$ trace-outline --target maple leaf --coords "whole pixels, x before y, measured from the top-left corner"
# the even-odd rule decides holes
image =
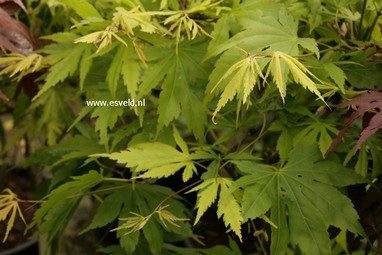
[[[292,17],[285,14],[280,14],[278,18],[271,16],[262,16],[261,19],[251,21],[251,25],[244,23],[244,30],[236,34],[224,42],[216,44],[209,48],[204,60],[206,60],[223,53],[216,62],[215,67],[210,76],[206,91],[205,101],[211,101],[211,97],[216,95],[223,90],[216,108],[213,114],[213,119],[217,113],[228,101],[232,101],[236,94],[238,99],[246,102],[255,84],[262,85],[261,82],[271,74],[276,85],[283,100],[286,95],[286,89],[289,73],[291,73],[294,81],[315,94],[319,99],[323,100],[321,95],[316,86],[315,81],[321,83],[321,81],[293,56],[299,55],[299,45],[304,48],[314,53],[318,56],[318,49],[315,40],[311,38],[299,38],[297,34],[297,22]],[[236,48],[245,49],[244,53],[247,59],[240,58],[240,54],[235,54]],[[264,75],[260,72],[268,65]],[[214,29],[220,29],[218,25]]]
[[[124,151],[117,152],[109,154],[95,154],[94,156],[107,157],[120,163],[125,164],[129,167],[133,168],[132,170],[138,175],[137,178],[161,178],[170,176],[174,174],[179,170],[184,168],[183,177],[184,182],[188,181],[197,171],[193,161],[201,157],[204,158],[205,154],[199,154],[198,151],[193,153],[189,153],[186,143],[182,139],[176,129],[174,129],[174,138],[178,146],[181,148],[182,152],[167,144],[158,142],[148,143],[141,143],[133,146]]]
[[[7,66],[1,70],[0,75],[7,74],[11,77],[15,76],[18,73],[20,73],[19,80],[28,73],[32,73],[37,71],[44,67],[44,60],[42,55],[33,53],[27,56],[17,53],[11,53],[6,56],[0,57],[0,64],[3,64]]]
[[[46,39],[50,39],[59,43],[55,44],[52,44],[45,47],[44,52],[50,55],[45,58],[46,61],[50,66],[48,73],[45,79],[45,83],[33,100],[35,100],[51,88],[55,86],[59,83],[78,72],[79,63],[80,64],[84,63],[81,60],[89,58],[89,46],[82,44],[73,44],[73,40],[75,39],[76,35],[69,33],[60,33],[49,36],[43,37]],[[85,65],[80,67],[81,79],[81,83],[89,70],[89,65]]]
[[[198,208],[196,218],[193,225],[196,225],[207,210],[216,200],[219,194],[217,215],[219,218],[223,217],[223,221],[226,227],[230,227],[235,234],[242,240],[241,230],[241,226],[243,219],[240,207],[232,192],[228,189],[232,186],[233,182],[230,178],[216,177],[218,178],[211,178],[204,181],[204,182],[190,190],[189,192],[193,192],[198,191],[196,207]]]
[[[218,87],[220,83],[228,77],[230,77],[228,83],[220,97],[219,101],[212,117],[213,120],[221,108],[226,105],[228,101],[232,101],[236,95],[244,105],[246,103],[256,82],[260,88],[262,81],[266,81],[268,76],[272,74],[273,78],[283,102],[285,101],[287,86],[287,81],[285,74],[291,73],[294,81],[315,94],[320,99],[324,102],[326,102],[319,91],[318,91],[315,80],[322,83],[317,77],[306,68],[303,64],[293,57],[280,51],[276,51],[270,54],[257,54],[251,55],[241,49],[239,50],[246,55],[246,58],[232,65],[217,83],[214,87],[211,92]],[[268,63],[268,64],[265,76],[260,65],[264,66],[264,63]],[[271,58],[271,60],[266,60],[266,58]]]
[[[8,238],[8,236],[14,224],[16,216],[17,213],[25,224],[26,224],[24,217],[19,205],[17,195],[7,188],[3,190],[0,194],[0,222],[5,221],[8,217],[6,232],[3,241],[4,243]]]
[[[86,0],[82,1],[74,0],[61,0],[59,1],[67,5],[73,9],[79,16],[85,19],[85,18],[90,17],[102,18],[102,17],[95,7],[87,1]]]
[[[347,102],[338,105],[341,106],[347,106],[349,107],[353,105],[357,109],[349,108],[347,116],[348,120],[345,124],[345,126],[334,140],[329,148],[326,153],[327,154],[333,150],[340,142],[344,136],[347,130],[352,124],[355,120],[362,116],[363,120],[363,126],[362,131],[354,149],[354,154],[359,150],[361,146],[366,140],[380,129],[382,128],[382,86],[376,89],[368,91],[353,99]]]
[[[103,175],[93,170],[83,175],[72,177],[73,181],[69,181],[50,192],[50,193],[46,198],[47,200],[43,202],[41,207],[38,209],[34,215],[33,222],[27,227],[30,229],[37,224],[39,224],[39,230],[33,235],[36,236],[44,233],[48,233],[48,243],[51,243],[58,232],[59,232],[63,225],[66,225],[76,206],[83,194],[93,187],[97,185],[103,181]]]
[[[146,50],[146,55],[148,59],[148,68],[145,72],[145,75],[139,88],[138,99],[146,95],[155,87],[160,83],[162,89],[159,97],[158,114],[159,112],[158,123],[158,131],[175,119],[182,115],[188,126],[193,132],[198,139],[202,140],[204,136],[204,128],[207,122],[206,113],[206,108],[202,103],[198,95],[201,89],[198,83],[207,77],[207,72],[199,63],[200,58],[204,53],[206,45],[205,41],[195,41],[191,42],[179,43],[178,54],[174,48],[170,47],[153,47]]]
[[[96,211],[91,223],[82,233],[97,228],[105,226],[117,219],[119,219],[117,228],[115,229],[120,242],[120,246],[125,250],[126,254],[133,254],[134,250],[138,248],[138,244],[144,237],[148,242],[144,241],[150,248],[153,254],[161,254],[164,241],[164,231],[172,232],[184,236],[192,234],[190,222],[183,221],[187,219],[187,209],[178,196],[169,188],[157,185],[136,183],[128,186],[124,184],[119,187],[116,183],[111,183],[110,186],[100,187],[99,192],[103,191],[106,195],[103,201]],[[160,206],[165,199],[167,205]],[[104,187],[113,187],[109,189]],[[136,231],[139,229],[143,231]],[[168,210],[163,209],[168,208]]]
[[[340,187],[363,182],[363,178],[339,164],[328,160],[322,160],[317,145],[304,142],[297,145],[291,153],[288,162],[281,168],[269,165],[265,165],[250,161],[233,161],[239,170],[246,175],[236,181],[231,187],[231,191],[244,186],[242,210],[244,220],[256,218],[270,210],[270,219],[278,228],[272,228],[271,254],[285,254],[289,242],[300,247],[303,253],[312,255],[319,254],[330,254],[330,242],[327,230],[329,224],[356,233],[364,233],[358,220],[358,216],[350,200],[334,186]]]

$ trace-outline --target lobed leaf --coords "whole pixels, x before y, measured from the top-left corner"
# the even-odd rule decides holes
[[[170,146],[163,143],[156,142],[154,143],[144,143],[138,144],[124,151],[108,154],[96,154],[92,156],[104,156],[130,167],[138,176],[135,178],[160,178],[167,177],[174,174],[181,169],[185,167],[183,174],[183,181],[187,181],[192,177],[193,173],[197,171],[193,161],[198,158],[197,154],[189,154],[188,151],[181,152]],[[180,141],[175,132],[175,136],[178,144]]]
[[[358,216],[350,200],[333,186],[346,186],[364,181],[360,176],[336,163],[328,160],[322,160],[317,146],[309,143],[301,143],[296,145],[284,167],[278,168],[247,161],[235,161],[235,165],[246,174],[232,185],[231,191],[244,186],[244,194],[242,206],[244,217],[252,219],[258,217],[270,208],[271,220],[278,228],[272,228],[272,243],[271,248],[272,254],[284,253],[289,242],[299,246],[302,251],[307,254],[330,254],[330,243],[326,226],[331,225],[357,233],[363,234],[362,228],[358,220]]]
[[[231,179],[225,178],[219,178],[218,180],[220,184],[220,191],[218,205],[217,214],[219,218],[223,216],[223,219],[225,226],[230,228],[238,237],[242,243],[241,224],[243,223],[243,219],[240,206],[238,202],[234,196],[229,190],[233,182]]]
[[[46,200],[36,212],[32,222],[29,226],[30,229],[37,224],[40,224],[39,229],[34,235],[35,236],[47,233],[48,235],[48,243],[51,243],[57,234],[68,222],[77,204],[85,192],[102,182],[104,177],[101,174],[93,170],[83,175],[72,177],[73,180],[61,185],[52,191],[50,193],[46,198]]]
[[[364,125],[361,133],[354,150],[354,155],[364,142],[375,133],[382,127],[382,87],[376,88],[378,89],[368,91],[353,99],[347,102],[341,104],[338,106],[349,106],[353,105],[356,106],[356,110],[350,109],[348,111],[348,120],[345,125],[345,127],[341,130],[328,149],[326,153],[327,154],[335,148],[339,144],[348,128],[350,127],[355,120],[362,116],[364,121]],[[374,109],[377,112],[371,113]]]

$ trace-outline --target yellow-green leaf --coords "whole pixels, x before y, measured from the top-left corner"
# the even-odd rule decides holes
[[[198,208],[196,217],[194,223],[195,226],[199,221],[202,216],[207,210],[215,201],[217,197],[218,193],[219,184],[215,178],[206,180],[201,184],[197,186],[188,192],[190,192],[199,191],[197,195],[197,200],[196,207]]]
[[[196,168],[192,160],[192,154],[182,153],[169,145],[157,142],[153,143],[142,143],[128,149],[129,150],[108,154],[98,154],[93,156],[102,156],[107,157],[120,163],[126,164],[129,167],[138,175],[137,178],[158,178],[167,177],[174,174],[181,169],[185,168],[184,180],[186,181],[193,176],[189,172],[196,172]]]
[[[0,221],[4,221],[8,219],[7,224],[5,235],[3,241],[4,243],[8,238],[9,234],[12,229],[13,228],[17,213],[24,223],[26,224],[25,220],[18,203],[17,199],[17,195],[14,193],[8,188],[5,188],[0,196]]]
[[[219,218],[223,216],[223,220],[226,227],[229,227],[239,238],[242,242],[241,227],[242,222],[243,224],[243,219],[240,206],[233,194],[233,193],[229,192],[229,188],[232,186],[233,180],[226,178],[219,178],[220,188],[219,200],[218,205],[217,214]]]

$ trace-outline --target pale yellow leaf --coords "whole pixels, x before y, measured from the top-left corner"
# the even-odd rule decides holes
[[[94,44],[99,42],[105,35],[103,35],[107,32],[103,31],[97,31],[81,37],[74,40],[74,43],[81,43],[79,42],[86,43],[94,43]]]
[[[216,115],[228,102],[233,100],[236,94],[239,93],[240,89],[242,86],[244,80],[245,74],[246,74],[248,70],[248,66],[244,65],[237,71],[237,72],[229,82],[221,95],[215,110],[213,114],[212,119],[214,121]]]
[[[189,152],[187,144],[182,138],[179,133],[179,132],[175,126],[173,124],[173,135],[176,143],[182,151],[183,153],[188,154],[189,154]]]
[[[325,101],[318,89],[317,90],[316,84],[313,80],[308,77],[305,73],[307,73],[315,79],[319,81],[319,79],[313,74],[301,63],[296,59],[284,53],[278,55],[287,63],[289,70],[290,70],[295,81],[301,84],[304,88],[309,90],[312,92],[323,101],[325,102]]]
[[[194,225],[196,225],[202,216],[207,210],[215,201],[217,197],[218,193],[219,183],[215,180],[217,179],[209,179],[204,181],[201,185],[206,186],[199,191],[197,195],[197,200],[196,207],[198,208],[197,213],[195,220]]]
[[[188,162],[187,164],[186,162],[186,166],[183,172],[182,177],[183,182],[186,182],[192,178],[193,174],[197,172],[197,170],[195,166],[192,162]]]
[[[225,178],[217,178],[220,185],[220,190],[218,206],[217,214],[219,218],[223,216],[223,219],[225,226],[230,228],[238,237],[242,242],[241,226],[243,219],[240,206],[239,204],[233,195],[229,190],[233,182],[231,179]]]

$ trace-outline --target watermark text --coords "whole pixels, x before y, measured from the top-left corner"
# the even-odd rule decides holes
[[[133,99],[129,99],[127,100],[109,100],[111,101],[103,100],[89,100],[85,101],[85,104],[88,106],[108,107],[122,107],[120,106],[127,107],[132,107],[136,106],[140,107],[144,107],[146,103],[145,100],[146,99],[138,100]]]

